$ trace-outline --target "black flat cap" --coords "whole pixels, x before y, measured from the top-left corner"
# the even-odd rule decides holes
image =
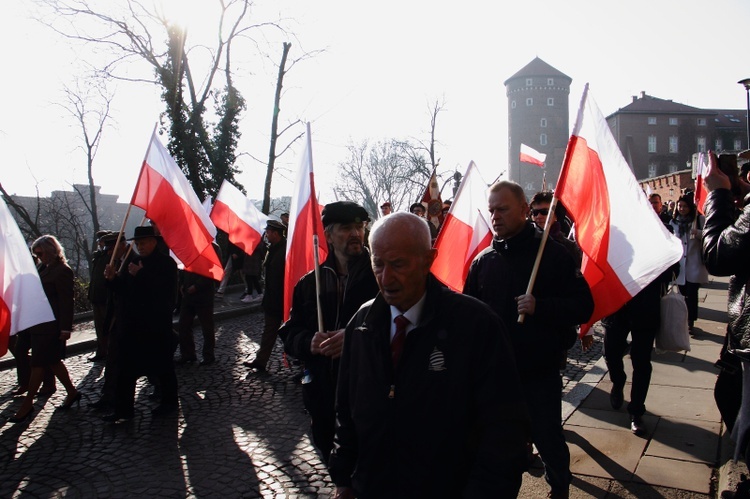
[[[275,230],[282,233],[283,234],[287,229],[287,227],[281,222],[276,220],[270,219],[266,222],[266,226],[265,230]]]
[[[349,201],[337,201],[326,205],[323,210],[322,215],[322,219],[323,225],[327,227],[332,224],[339,223],[345,224],[365,222],[370,220],[368,213],[363,207],[356,203]]]

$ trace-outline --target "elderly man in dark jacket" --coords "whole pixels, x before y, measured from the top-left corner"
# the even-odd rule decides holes
[[[372,266],[382,293],[363,306],[347,326],[338,384],[336,445],[330,461],[330,473],[337,487],[337,497],[400,498],[516,497],[526,465],[525,444],[528,437],[528,415],[505,327],[488,306],[473,298],[456,293],[439,283],[428,271],[437,251],[430,248],[430,234],[425,220],[401,211],[378,220],[371,233]]]
[[[121,359],[121,371],[117,381],[115,407],[115,413],[103,417],[104,421],[115,422],[132,418],[134,414],[134,397],[136,381],[140,377],[146,375],[152,376],[158,381],[162,391],[161,404],[151,412],[154,416],[160,416],[176,412],[178,405],[177,380],[174,368],[173,353],[176,346],[176,339],[172,329],[172,315],[176,293],[177,267],[173,259],[158,251],[157,247],[159,238],[151,225],[136,227],[132,240],[139,254],[118,274],[113,266],[106,265],[105,276],[115,291],[117,327],[121,329],[122,342],[119,354]]]
[[[378,288],[369,261],[369,252],[364,245],[365,223],[370,220],[365,208],[347,200],[327,204],[321,214],[328,246],[328,256],[320,269],[321,288],[320,292],[324,331],[318,331],[318,323],[315,276],[312,272],[303,277],[294,288],[290,318],[279,331],[288,354],[304,362],[306,373],[303,383],[304,404],[311,417],[312,435],[313,441],[326,463],[332,449],[335,423],[334,404],[338,365],[344,338],[344,327],[362,304],[375,296]]]
[[[728,353],[741,361],[742,375],[742,390],[741,403],[732,434],[736,444],[735,458],[747,458],[750,453],[750,299],[748,298],[750,278],[750,207],[750,185],[735,178],[733,184],[729,177],[718,168],[716,157],[712,153],[709,171],[705,178],[705,184],[708,194],[705,205],[706,222],[703,231],[703,257],[707,268],[712,275],[731,275],[728,293],[728,319],[726,348]],[[740,217],[735,219],[737,199],[731,188],[745,196],[741,203],[743,207]]]
[[[532,440],[538,450],[545,467],[545,479],[551,485],[551,498],[567,498],[569,486],[572,476],[569,469],[570,454],[562,432],[561,413],[562,382],[559,372],[560,351],[569,347],[575,336],[572,327],[587,322],[593,311],[593,299],[588,285],[579,271],[573,258],[563,246],[549,239],[546,243],[534,287],[529,295],[526,291],[541,240],[541,232],[527,219],[529,208],[522,188],[516,183],[504,181],[491,186],[488,202],[495,236],[491,246],[478,255],[471,265],[464,292],[487,303],[508,326],[523,389],[530,411]],[[524,315],[523,323],[518,321],[519,313]]]

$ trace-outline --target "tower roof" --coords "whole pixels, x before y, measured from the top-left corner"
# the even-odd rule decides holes
[[[503,83],[507,86],[508,82],[515,79],[538,76],[547,77],[562,77],[572,81],[570,77],[553,67],[538,57],[535,57],[534,59]]]

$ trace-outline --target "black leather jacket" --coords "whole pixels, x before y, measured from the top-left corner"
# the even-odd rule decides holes
[[[708,194],[705,206],[706,221],[703,232],[703,256],[706,267],[711,274],[722,276],[731,275],[728,293],[728,310],[729,320],[728,327],[729,339],[728,350],[750,361],[750,297],[748,297],[748,281],[750,281],[750,207],[749,198],[745,197],[745,206],[739,217],[735,221],[735,209],[733,194],[728,189],[717,189]]]

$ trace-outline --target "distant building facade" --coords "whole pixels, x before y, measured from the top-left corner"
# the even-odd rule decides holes
[[[572,79],[537,57],[504,82],[508,103],[508,166],[509,178],[522,186],[528,197],[541,190],[545,172],[548,185],[553,187],[558,178],[569,136],[569,109],[568,100]],[[544,167],[540,167],[526,163],[521,163],[519,159],[521,143],[547,155]]]
[[[692,155],[697,152],[716,151],[739,151],[747,148],[746,110],[702,109],[651,96],[643,92],[638,96],[634,96],[630,104],[605,118],[623,155],[637,179],[642,180],[658,178],[692,168]]]
[[[71,266],[79,277],[86,277],[94,241],[94,230],[92,218],[88,208],[89,200],[89,185],[74,184],[71,191],[56,190],[51,192],[49,197],[11,195],[12,200],[26,210],[31,220],[42,233],[55,235],[64,247]],[[95,186],[95,192],[100,230],[120,230],[129,205],[128,203],[118,203],[118,195],[102,194],[99,186]],[[133,207],[128,219],[125,232],[126,237],[130,237],[135,229],[142,221],[145,212],[139,208]],[[11,212],[26,238],[31,242],[33,238],[29,225],[14,208],[10,207]]]

